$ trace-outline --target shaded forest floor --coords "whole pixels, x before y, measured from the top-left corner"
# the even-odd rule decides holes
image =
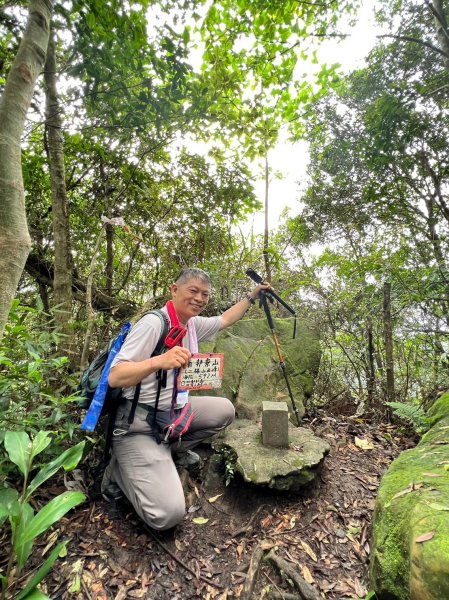
[[[286,495],[256,488],[236,478],[228,486],[224,486],[224,476],[206,476],[210,459],[210,448],[199,448],[203,458],[202,470],[189,478],[187,499],[190,507],[182,523],[171,532],[154,534],[144,528],[129,504],[123,501],[114,506],[105,502],[94,490],[98,485],[90,486],[91,503],[82,505],[59,524],[59,535],[71,537],[67,556],[47,578],[47,594],[54,599],[123,600],[127,598],[143,598],[157,600],[185,600],[195,598],[223,600],[242,597],[252,555],[259,545],[265,553],[272,548],[326,599],[363,598],[369,590],[367,582],[372,512],[380,479],[390,463],[405,448],[415,445],[416,441],[388,425],[374,425],[357,419],[324,417],[305,424],[330,444],[331,450],[315,483],[301,495]],[[254,585],[253,598],[301,598],[288,580],[272,562],[262,560]],[[52,534],[48,536],[36,550],[39,556],[52,544]],[[75,472],[88,482],[91,473]],[[55,494],[63,491],[56,487],[46,492]],[[203,524],[194,523],[200,517],[208,521]]]

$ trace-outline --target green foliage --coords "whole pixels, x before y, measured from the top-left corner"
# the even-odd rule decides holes
[[[415,431],[420,434],[424,433],[428,428],[425,410],[420,406],[414,405],[410,403],[394,402],[385,402],[386,405],[393,409],[393,414],[400,419],[408,424]]]
[[[20,589],[22,580],[21,575],[32,555],[35,540],[50,528],[70,510],[86,499],[81,492],[68,491],[53,498],[48,502],[35,511],[36,503],[33,497],[41,486],[59,470],[71,471],[78,465],[83,453],[85,441],[67,449],[65,442],[72,437],[74,425],[67,413],[67,406],[76,396],[63,397],[62,390],[71,390],[65,369],[66,360],[55,357],[60,337],[49,328],[48,318],[39,302],[36,307],[23,306],[16,300],[13,304],[0,348],[0,399],[1,403],[0,450],[0,527],[2,527],[5,550],[9,545],[9,560],[1,582],[1,600],[16,598],[22,600],[36,598],[48,598],[36,588],[50,570],[60,554],[64,551],[67,541],[62,541],[55,547],[24,588]]]
[[[295,267],[298,279],[298,289],[317,310],[322,326],[324,350],[319,388],[328,400],[351,400],[353,410],[367,402],[382,412],[386,389],[385,352],[382,288],[384,282],[391,282],[394,355],[395,397],[404,402],[422,401],[435,390],[448,388],[447,356],[449,331],[447,283],[448,279],[449,217],[444,191],[449,183],[449,117],[446,94],[449,72],[429,45],[440,46],[429,6],[418,3],[403,3],[398,11],[388,2],[383,5],[397,17],[391,21],[395,36],[386,36],[370,54],[366,67],[340,79],[337,85],[317,102],[307,127],[307,136],[311,147],[310,183],[302,198],[304,207],[300,214],[289,222],[283,234],[296,254]],[[308,250],[315,242],[319,247],[309,254]]]
[[[353,10],[359,2],[344,2],[332,4],[306,4],[293,1],[280,2],[273,0],[254,2],[227,0],[210,6],[204,20],[198,28],[205,47],[201,77],[197,83],[198,95],[209,100],[208,110],[213,118],[223,124],[225,134],[219,133],[225,144],[230,133],[238,138],[241,149],[249,158],[265,156],[278,140],[280,130],[284,125],[296,140],[304,131],[302,115],[313,100],[317,100],[335,81],[336,66],[321,65],[311,78],[297,76],[302,61],[312,62],[316,49],[316,40],[333,29],[339,17]]]
[[[20,576],[31,554],[35,540],[74,507],[84,501],[85,497],[81,492],[67,492],[55,497],[42,507],[36,514],[30,501],[35,491],[61,467],[67,471],[73,470],[81,459],[84,447],[84,441],[66,450],[54,460],[42,465],[30,482],[29,480],[35,468],[33,460],[52,443],[53,432],[41,431],[31,439],[25,431],[5,431],[3,443],[9,461],[18,468],[22,477],[22,485],[19,491],[10,485],[0,488],[0,526],[8,520],[10,528],[10,555],[6,573],[2,578],[2,590],[1,599],[12,598],[23,600],[38,596],[48,598],[35,589],[49,571],[68,541],[64,541],[57,545],[49,556],[23,590],[17,589]]]
[[[219,450],[219,454],[223,457],[225,469],[225,485],[228,486],[231,482],[235,476],[236,472],[236,463],[237,457],[235,452],[231,449],[227,447],[223,447]]]
[[[59,339],[58,335],[49,328],[42,307],[38,304],[37,308],[20,305],[19,300],[14,300],[3,338],[0,343],[0,404],[2,412],[2,428],[10,429],[25,428],[32,433],[38,433],[41,429],[53,429],[58,441],[72,437],[75,425],[65,407],[76,400],[76,395],[70,394],[70,381],[66,372],[67,358],[54,356]],[[69,391],[68,395],[63,395],[63,391]]]

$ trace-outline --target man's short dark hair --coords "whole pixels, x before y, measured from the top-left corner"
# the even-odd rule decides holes
[[[181,272],[177,278],[175,284],[179,285],[183,284],[192,279],[196,279],[208,284],[210,287],[212,284],[210,277],[204,270],[197,268],[184,268]]]

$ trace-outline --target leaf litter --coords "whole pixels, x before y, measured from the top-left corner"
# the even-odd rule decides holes
[[[58,523],[59,538],[70,537],[67,554],[47,577],[46,587],[49,597],[65,600],[124,600],[128,598],[145,598],[149,600],[186,600],[192,598],[207,598],[218,600],[241,598],[248,580],[251,560],[257,547],[264,553],[274,553],[294,568],[305,584],[315,589],[318,597],[334,600],[363,598],[369,590],[367,582],[372,512],[380,479],[391,461],[404,449],[413,445],[415,441],[399,435],[391,425],[373,424],[348,418],[323,417],[306,424],[330,444],[331,450],[316,481],[300,495],[283,494],[249,485],[236,478],[226,487],[224,472],[221,478],[206,476],[211,450],[206,446],[199,448],[203,458],[203,469],[188,481],[193,493],[193,511],[187,513],[181,524],[169,532],[148,532],[128,503],[107,504],[94,488],[90,489],[90,503],[78,507]],[[254,581],[254,598],[259,598],[269,588],[278,593],[292,592],[281,573],[271,561],[262,561]],[[38,542],[41,554],[57,541],[53,532]],[[85,464],[84,482],[98,480]],[[427,532],[414,541],[423,544],[435,532]],[[418,483],[401,493],[419,491],[422,484]],[[352,442],[356,438],[363,441],[363,449]]]

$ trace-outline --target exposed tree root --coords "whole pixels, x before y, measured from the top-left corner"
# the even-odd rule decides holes
[[[298,590],[299,595],[286,592],[272,592],[272,598],[282,598],[285,600],[321,600],[321,594],[301,576],[292,564],[276,554],[273,548],[265,555],[266,559],[270,561],[292,581]],[[264,545],[266,549],[266,544],[263,542],[255,547],[251,559],[241,596],[242,600],[251,600],[253,597],[253,592],[257,579],[257,575],[261,561],[264,557]]]
[[[199,577],[193,569],[186,564],[175,554],[165,545],[164,545],[147,525],[143,524],[144,527],[147,532],[158,545],[179,565],[187,571],[196,578],[198,578],[201,580],[218,589],[223,589],[223,586],[204,576],[200,574]]]
[[[257,573],[262,559],[264,555],[264,551],[260,545],[257,545],[254,550],[251,559],[249,567],[241,596],[242,600],[250,600],[253,596],[253,592],[257,577]]]
[[[235,538],[236,537],[241,534],[250,532],[251,530],[254,522],[257,517],[262,511],[265,507],[265,505],[261,505],[253,514],[246,525],[238,529],[231,532],[231,537]]]
[[[305,600],[321,600],[321,595],[315,588],[305,581],[305,580],[297,571],[292,564],[275,554],[273,549],[267,554],[266,558],[272,562],[292,580],[297,588],[302,599]]]

